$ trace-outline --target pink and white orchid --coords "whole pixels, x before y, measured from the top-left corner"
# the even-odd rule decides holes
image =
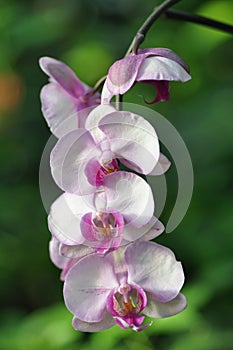
[[[68,132],[79,127],[83,127],[87,114],[92,108],[100,103],[100,93],[90,94],[91,89],[79,80],[73,71],[65,64],[55,59],[48,57],[43,57],[38,61],[41,68],[49,77],[49,83],[42,88],[41,93],[42,112],[53,134],[59,138]]]
[[[116,249],[121,245],[134,241],[140,238],[151,239],[159,235],[164,229],[163,224],[153,216],[154,205],[151,190],[148,184],[141,178],[137,176],[137,182],[133,183],[133,192],[131,196],[129,191],[123,191],[117,195],[113,194],[115,186],[106,189],[105,192],[84,196],[80,196],[69,193],[64,193],[52,204],[48,218],[49,228],[52,234],[58,241],[67,246],[63,251],[62,255],[70,257],[80,257],[80,253],[83,249],[83,245],[93,248],[86,253],[97,252],[100,254],[104,254]],[[143,192],[143,198],[137,198],[137,194]],[[122,176],[126,172],[121,172]]]
[[[117,252],[111,253],[104,257],[96,255],[92,255],[82,259],[70,269],[67,275],[64,286],[64,297],[67,308],[74,314],[73,323],[74,328],[81,331],[92,332],[100,331],[111,327],[117,324],[124,329],[130,328],[138,332],[151,324],[142,325],[145,317],[141,313],[148,317],[155,318],[169,317],[178,313],[186,307],[186,298],[179,293],[184,281],[184,276],[181,263],[176,261],[173,252],[169,249],[152,242],[138,241]]]
[[[133,54],[130,54],[124,58],[115,62],[110,68],[102,91],[101,100],[102,103],[109,103],[114,95],[123,95],[133,86],[135,82],[142,82],[150,84],[157,90],[157,94],[154,100],[149,103],[154,103],[160,101],[168,100],[170,96],[169,93],[169,81],[180,81],[185,82],[191,79],[189,72],[189,68],[185,62],[177,55],[172,51],[166,48],[147,48],[149,49],[138,50],[137,55]]]
[[[160,156],[158,139],[154,128],[143,117],[129,112],[121,111],[116,111],[106,115],[99,121],[98,126],[93,127],[93,130],[79,129],[73,131],[62,137],[55,146],[51,154],[51,169],[53,177],[58,186],[67,192],[85,195],[95,192],[97,187],[104,186],[110,187],[111,179],[117,179],[121,180],[121,172],[117,160],[131,169],[139,173],[146,174],[153,173],[158,165]],[[137,181],[137,175],[129,173],[125,173],[124,178],[132,184]]]

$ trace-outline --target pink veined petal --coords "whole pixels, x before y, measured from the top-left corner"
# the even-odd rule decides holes
[[[124,111],[119,111],[112,113],[105,117],[100,122],[99,127],[107,136],[110,142],[111,150],[116,156],[116,157],[121,159],[123,164],[125,159],[129,167],[132,163],[132,167],[137,169],[137,171],[146,174],[152,171],[158,160],[159,156],[159,144],[157,135],[151,124],[142,117],[133,113]]]
[[[113,258],[110,254],[104,257],[95,255],[91,255],[79,261],[68,273],[64,286],[64,297],[67,308],[79,319],[86,322],[100,322],[104,318],[106,310],[106,305],[108,296],[111,292],[118,284],[114,271],[114,263]]]
[[[89,212],[94,209],[90,204],[90,197],[83,197],[68,193],[64,193],[51,205],[50,213],[48,218],[49,228],[53,235],[61,242],[68,245],[74,245],[81,244],[84,240],[82,233],[81,235],[80,222],[82,217],[85,213]]]
[[[138,54],[156,55],[167,58],[176,62],[180,65],[189,73],[190,70],[189,67],[185,61],[173,51],[167,48],[145,48],[147,49],[138,50]]]
[[[175,315],[182,311],[186,308],[187,304],[187,301],[184,295],[180,293],[173,299],[171,301],[163,303],[158,301],[149,293],[147,293],[147,303],[146,307],[143,311],[144,314],[149,317],[154,318],[164,318]]]
[[[57,84],[53,83],[49,83],[42,88],[41,93],[42,112],[50,128],[52,133],[59,138],[70,131],[78,128],[79,121],[78,114],[76,106],[76,100],[65,91]]]
[[[39,61],[40,66],[43,71],[50,77],[59,84],[71,95],[74,97],[78,97],[85,94],[85,89],[84,84],[80,81],[72,70],[65,64],[55,59],[48,57],[42,57]]]
[[[94,157],[100,157],[102,152],[95,143],[90,133],[84,129],[78,129],[62,137],[57,143],[51,153],[50,163],[52,175],[57,185],[65,191],[82,195],[93,193],[95,191],[95,187],[90,184],[84,172],[88,160]]]
[[[116,323],[115,319],[107,312],[106,312],[103,318],[100,322],[85,322],[75,317],[73,319],[72,324],[75,330],[85,332],[97,332],[105,330],[110,328],[114,326]]]
[[[160,154],[158,162],[153,169],[148,175],[161,175],[165,173],[170,167],[171,163],[166,156],[161,153]]]
[[[107,87],[110,92],[114,95],[123,94],[131,88],[134,83],[138,73],[138,71],[144,60],[146,56],[143,54],[139,55],[129,55],[122,59],[117,61],[110,67],[106,81]]]
[[[111,208],[113,208],[121,213],[125,220],[126,224],[130,224],[135,227],[140,227],[148,223],[151,218],[152,218],[154,209],[154,204],[152,192],[150,186],[140,177],[132,173],[121,171],[107,175],[104,179],[103,185],[105,189],[106,199],[106,205],[109,212]]]
[[[169,249],[153,242],[143,241],[137,241],[129,246],[126,250],[125,259],[128,266],[128,279],[129,283],[132,281],[139,285],[147,292],[151,293],[157,301],[163,302],[167,302],[175,298],[178,294],[184,282],[184,275],[181,263],[176,261],[174,253]]]
[[[156,56],[151,57],[147,57],[144,61],[140,68],[137,76],[135,81],[155,80],[176,81],[180,81],[185,82],[191,79],[190,75],[186,71],[183,67],[182,67],[176,62],[167,58]]]

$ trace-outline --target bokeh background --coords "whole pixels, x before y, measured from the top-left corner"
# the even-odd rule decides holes
[[[116,327],[98,334],[86,334],[75,332],[70,324],[72,316],[64,307],[62,295],[62,284],[59,280],[59,272],[50,262],[48,254],[48,244],[50,237],[46,222],[47,215],[41,203],[38,183],[39,165],[42,152],[50,133],[40,111],[39,91],[48,79],[38,68],[38,58],[47,55],[60,59],[69,64],[81,79],[91,86],[107,72],[109,65],[123,56],[136,30],[156,4],[156,1],[125,0],[35,0],[31,1],[1,0],[0,5],[1,12],[0,31],[0,150],[1,175],[0,184],[0,304],[1,308],[0,325],[0,350],[85,350],[104,349],[149,350],[229,350],[233,348],[233,338],[231,333],[233,264],[232,259],[233,240],[232,229],[232,164],[233,62],[232,39],[230,35],[213,29],[163,18],[159,19],[150,31],[142,47],[170,47],[190,64],[192,80],[185,84],[171,83],[171,100],[151,106],[170,120],[182,136],[190,152],[194,168],[195,184],[192,202],[186,216],[175,232],[162,235],[157,241],[173,249],[183,264],[186,274],[186,283],[183,291],[189,302],[188,310],[169,319],[155,320],[150,328],[139,334]],[[181,2],[176,8],[204,15],[229,23],[233,23],[233,1],[228,0],[210,1],[193,0]],[[168,173],[168,201],[161,219],[166,223],[175,200],[177,189],[177,178],[175,166]],[[153,96],[153,88],[139,83],[125,96],[125,101],[143,104],[142,95],[149,101]]]

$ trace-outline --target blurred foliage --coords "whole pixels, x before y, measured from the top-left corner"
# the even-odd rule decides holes
[[[41,203],[38,185],[38,171],[40,159],[44,146],[50,134],[40,112],[39,90],[48,80],[38,67],[38,58],[47,55],[63,60],[73,68],[81,79],[91,85],[107,72],[109,65],[124,54],[136,30],[155,5],[156,1],[124,0],[67,1],[57,0],[11,1],[1,0],[0,46],[0,154],[1,164],[0,257],[1,284],[0,293],[1,314],[0,323],[0,350],[76,350],[113,349],[146,350],[150,349],[169,350],[232,350],[231,317],[232,286],[231,282],[233,270],[232,257],[232,137],[233,131],[232,66],[233,56],[231,36],[216,30],[200,26],[163,19],[158,20],[149,33],[143,47],[168,46],[179,54],[190,64],[192,80],[186,84],[171,83],[171,100],[152,107],[169,119],[181,134],[190,152],[194,167],[195,185],[192,203],[185,218],[173,234],[163,234],[157,241],[175,250],[183,264],[187,279],[183,292],[187,295],[189,306],[183,313],[174,317],[155,321],[149,329],[139,334],[115,328],[96,334],[84,334],[75,332],[71,325],[71,316],[62,303],[62,285],[59,281],[59,273],[49,260],[47,248],[50,235],[46,227],[46,214]],[[225,0],[182,1],[176,8],[205,15],[232,24],[233,2]],[[143,104],[142,95],[148,100],[153,98],[153,88],[138,83],[126,96],[125,101]],[[174,203],[177,187],[175,183],[176,172],[173,166],[167,175],[169,194],[167,204],[162,218],[165,223]]]

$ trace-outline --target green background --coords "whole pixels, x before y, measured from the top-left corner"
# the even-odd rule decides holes
[[[225,350],[232,349],[233,338],[231,334],[232,298],[231,282],[233,273],[232,254],[232,162],[233,62],[232,37],[228,34],[201,26],[160,18],[150,31],[142,47],[169,47],[186,60],[191,68],[192,81],[185,83],[171,83],[171,101],[156,104],[151,107],[167,117],[177,129],[184,140],[190,152],[194,168],[195,184],[192,201],[186,217],[173,233],[162,235],[157,241],[173,249],[178,259],[182,261],[186,275],[186,283],[183,291],[189,302],[188,310],[169,319],[155,320],[150,328],[139,334],[116,327],[97,334],[76,333],[71,326],[71,314],[65,309],[62,296],[62,284],[59,280],[59,272],[50,262],[48,254],[48,244],[50,237],[46,222],[46,213],[41,202],[38,183],[40,157],[50,134],[40,111],[39,91],[48,79],[38,67],[38,58],[47,55],[62,60],[71,66],[80,78],[91,86],[105,73],[113,62],[123,56],[135,32],[156,4],[156,1],[128,0],[72,0],[64,1],[58,0],[10,1],[2,0],[0,4],[1,11],[0,34],[0,152],[1,171],[0,188],[0,303],[1,307],[0,328],[0,350],[37,350],[114,349],[145,350],[149,349],[182,350]],[[229,23],[233,22],[233,1],[216,1],[184,0],[175,8],[197,13]],[[169,194],[162,220],[166,223],[173,205],[177,189],[176,171],[173,166],[167,175]],[[139,83],[125,96],[125,101],[143,104],[142,94],[148,100],[153,99],[153,88]]]

